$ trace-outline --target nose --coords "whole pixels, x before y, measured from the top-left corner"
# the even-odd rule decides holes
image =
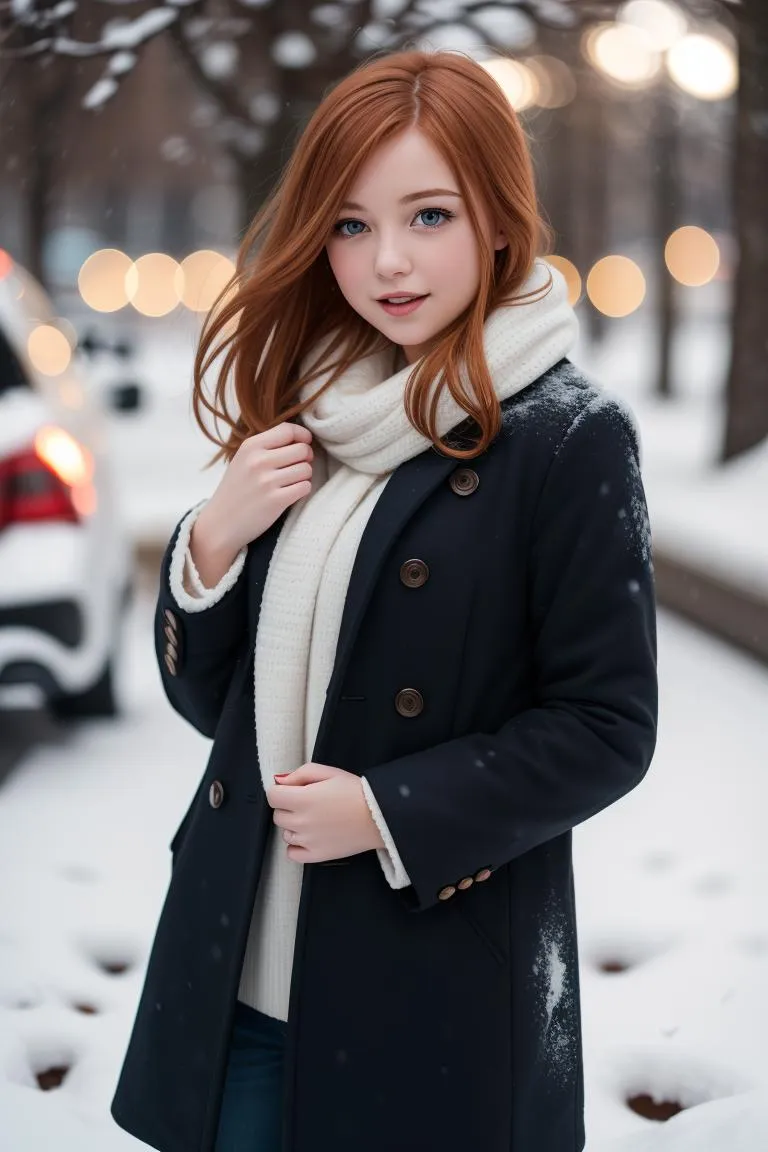
[[[375,274],[383,278],[389,278],[395,275],[407,274],[411,269],[411,262],[404,248],[402,240],[398,241],[394,236],[389,236],[382,233],[377,249],[375,259]]]

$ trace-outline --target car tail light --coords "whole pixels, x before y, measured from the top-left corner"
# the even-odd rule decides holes
[[[77,522],[94,509],[94,491],[91,483],[92,463],[86,451],[63,429],[47,426],[37,434],[34,445],[0,461],[0,530],[14,524],[47,521]]]

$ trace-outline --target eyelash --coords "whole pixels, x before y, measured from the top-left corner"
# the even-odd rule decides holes
[[[352,222],[357,223],[364,223],[356,218],[346,218],[336,223],[333,228],[333,233],[339,236],[343,239],[351,239],[363,234],[359,233],[353,236],[341,232],[340,230],[344,225]],[[445,217],[448,222],[455,217],[455,213],[435,206],[420,210],[416,213],[415,218],[426,213],[439,213]],[[443,223],[435,226],[425,226],[428,231],[436,231],[443,227]]]

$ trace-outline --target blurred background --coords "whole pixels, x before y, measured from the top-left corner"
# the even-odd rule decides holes
[[[755,1005],[767,1007],[768,921],[763,910],[768,859],[756,818],[768,743],[768,5],[764,0],[488,0],[166,0],[5,0],[0,6],[0,863],[15,879],[0,888],[0,1099],[18,1150],[48,1147],[39,1089],[61,1088],[56,1123],[78,1149],[130,1142],[107,1124],[105,1111],[167,878],[166,843],[205,764],[204,741],[173,717],[161,694],[151,646],[151,613],[161,552],[183,512],[214,489],[220,469],[203,470],[213,451],[191,417],[191,368],[203,316],[231,274],[240,237],[274,183],[300,131],[329,86],[371,54],[407,47],[460,50],[483,60],[523,119],[534,153],[542,205],[555,237],[551,261],[564,272],[582,325],[574,362],[631,406],[640,431],[659,601],[662,722],[653,781],[578,832],[585,999],[590,1150],[723,1149],[722,1128],[735,1152],[768,1145],[768,1062],[756,1044]]]

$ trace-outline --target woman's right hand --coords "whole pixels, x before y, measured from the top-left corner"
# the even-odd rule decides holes
[[[190,538],[190,549],[194,563],[206,587],[213,587],[230,567],[241,548],[264,533],[286,509],[311,492],[313,450],[311,445],[312,433],[302,425],[283,421],[273,428],[245,439],[229,463],[217,488],[195,521]]]

